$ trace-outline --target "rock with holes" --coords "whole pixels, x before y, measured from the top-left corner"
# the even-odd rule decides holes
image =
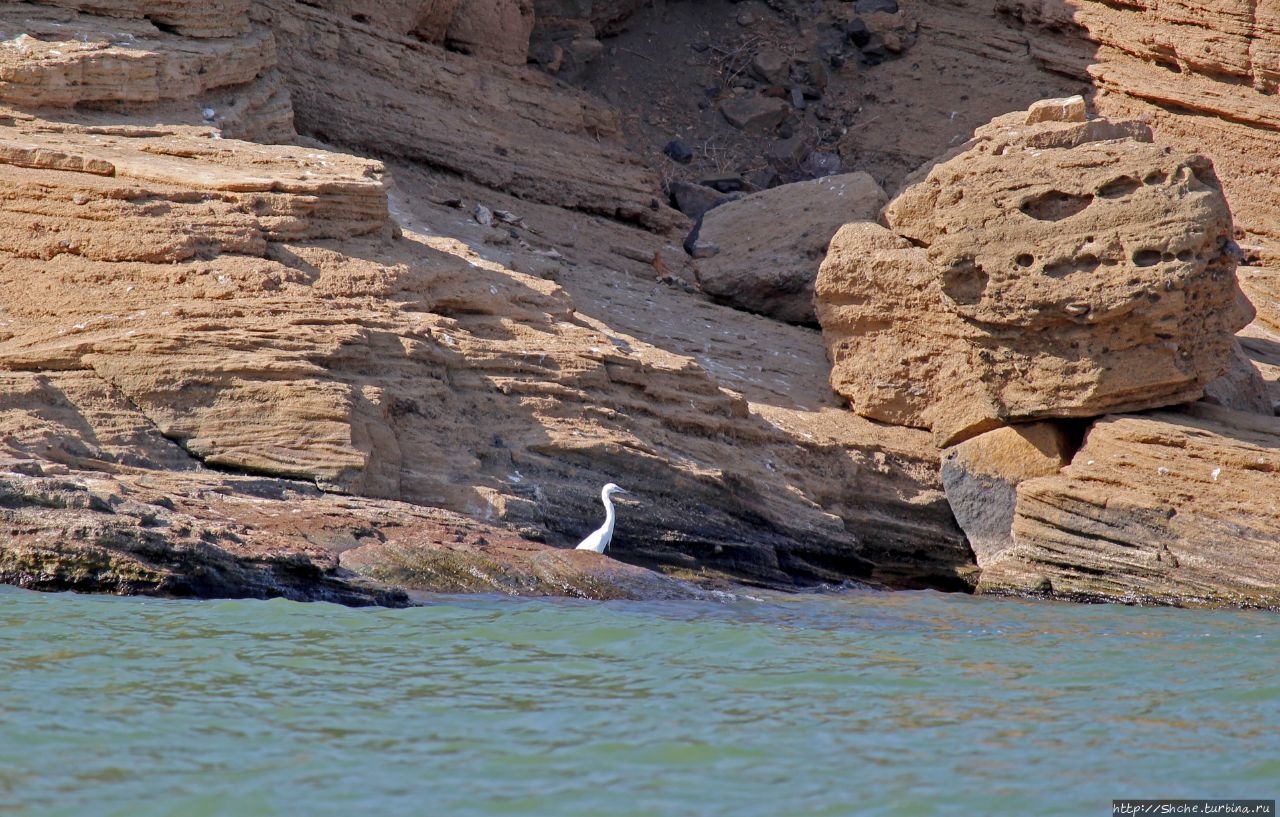
[[[848,225],[835,237],[817,283],[817,310],[833,365],[832,386],[869,419],[933,429],[940,444],[961,440],[1011,421],[1091,416],[1163,406],[1197,399],[1232,361],[1232,335],[1252,318],[1252,308],[1237,287],[1231,216],[1209,159],[1175,152],[1152,143],[1149,130],[1139,123],[1086,119],[1078,105],[1053,104],[997,118],[888,205],[883,214],[888,228],[870,224]]]

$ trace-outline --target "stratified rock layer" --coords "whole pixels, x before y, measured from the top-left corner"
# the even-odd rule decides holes
[[[688,587],[637,568],[555,551],[599,524],[598,485],[623,481],[639,501],[623,512],[610,555],[706,581],[726,577],[777,586],[862,579],[898,586],[969,587],[972,557],[946,507],[926,433],[882,428],[843,411],[825,386],[826,365],[814,332],[731,311],[654,279],[689,274],[679,249],[637,223],[664,230],[685,220],[656,201],[657,180],[610,140],[613,113],[582,96],[554,89],[551,81],[378,29],[374,24],[294,3],[257,7],[285,41],[283,55],[312,130],[430,162],[396,164],[394,189],[381,162],[336,153],[313,142],[271,147],[230,138],[226,110],[246,129],[276,70],[268,60],[253,80],[210,89],[179,72],[175,99],[130,96],[127,73],[111,74],[123,89],[104,104],[72,95],[23,109],[18,88],[63,87],[38,75],[0,81],[14,102],[0,118],[0,400],[0,471],[35,480],[112,481],[82,516],[40,511],[41,487],[15,489],[0,579],[36,588],[404,601],[347,573],[354,568],[428,589],[569,593],[594,597],[685,596]],[[127,58],[153,67],[196,46],[159,22]],[[92,61],[47,45],[30,64],[59,77]],[[251,25],[247,32],[209,41],[233,50],[269,34]],[[122,21],[66,12],[95,37]]]
[[[1017,544],[983,567],[979,590],[987,592],[1045,592],[1064,597],[1200,605],[1280,607],[1280,420],[1195,403],[1183,413],[1161,412],[1143,416],[1111,416],[1096,422],[1073,461],[1060,475],[1028,480],[1019,485],[1013,532]]]
[[[1119,3],[1102,0],[996,0],[997,9],[1024,24],[1016,35],[1040,65],[1056,74],[1087,80],[1100,91],[1094,99],[1099,111],[1110,116],[1143,116],[1164,142],[1213,156],[1236,214],[1236,223],[1249,233],[1280,239],[1280,199],[1274,193],[1273,147],[1280,127],[1280,107],[1274,102],[1280,79],[1280,8],[1273,2],[1160,2],[1156,0],[1129,0]]]
[[[210,89],[249,82],[275,64],[274,42],[268,29],[258,27],[243,31],[238,36],[215,39],[195,39],[159,29],[149,20],[104,19],[99,17],[26,4],[7,4],[0,12],[0,36],[13,44],[0,50],[0,101],[30,107],[65,107],[83,103],[140,103],[196,97]],[[239,20],[248,29],[246,17]]]
[[[972,548],[980,568],[996,559],[1013,545],[1012,528],[1016,505],[1016,488],[1021,481],[1055,474],[1070,461],[1073,452],[1070,436],[1060,423],[1042,422],[998,428],[962,442],[946,450],[942,457],[941,474],[948,502]]]
[[[187,0],[39,0],[39,5],[54,6],[84,12],[90,15],[121,19],[143,19],[167,28],[185,37],[196,38],[224,38],[242,35],[249,31],[248,13],[251,0],[206,0],[200,3]]]
[[[281,143],[295,138],[289,96],[276,69],[275,41],[269,29],[249,24],[246,2],[148,4],[135,2],[74,3],[67,1],[56,7],[23,3],[0,6],[0,36],[8,45],[0,51],[0,115],[21,121],[31,119],[33,111],[70,129],[119,131],[132,127],[153,131],[185,126],[214,135]],[[216,15],[224,15],[215,30]]]
[[[280,66],[292,91],[299,130],[329,141],[426,164],[519,197],[633,222],[662,230],[685,224],[684,217],[659,201],[659,179],[619,145],[617,115],[605,105],[534,72],[497,65],[460,54],[449,53],[415,39],[365,26],[352,26],[348,18],[284,0],[266,0],[253,11],[271,26],[279,43]]]
[[[884,209],[889,229],[869,224],[847,225],[834,239],[817,284],[818,314],[833,364],[832,385],[862,415],[883,421],[930,428],[942,444],[962,439],[1010,421],[1060,417],[1084,417],[1195,400],[1229,366],[1233,336],[1254,314],[1236,285],[1230,214],[1209,160],[1152,145],[1143,125],[1103,121],[1026,121],[1047,115],[1044,105],[1032,114],[1010,114],[979,130],[965,148],[931,170]]]

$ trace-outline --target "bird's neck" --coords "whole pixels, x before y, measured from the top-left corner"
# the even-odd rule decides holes
[[[606,512],[605,526],[612,529],[615,519],[615,509],[610,497],[606,495],[602,495],[602,499]]]

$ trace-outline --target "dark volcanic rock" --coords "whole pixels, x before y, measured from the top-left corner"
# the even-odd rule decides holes
[[[858,0],[855,4],[855,11],[859,14],[868,14],[877,12],[881,12],[891,14],[896,14],[899,10],[898,3],[894,0]]]
[[[673,205],[679,210],[693,219],[698,219],[709,210],[734,199],[736,197],[708,186],[681,181],[673,181],[668,189]]]
[[[867,44],[871,37],[871,33],[864,21],[860,18],[856,17],[843,25],[842,29],[850,42],[856,47],[861,48]]]
[[[662,151],[667,157],[676,162],[682,164],[687,164],[691,162],[693,158],[693,151],[679,139],[674,139],[667,143]]]

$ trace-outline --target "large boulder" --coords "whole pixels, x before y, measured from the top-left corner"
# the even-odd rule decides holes
[[[1143,416],[1109,416],[1095,423],[1072,463],[1057,474],[1020,483],[1012,532],[1016,544],[983,566],[979,589],[988,592],[1042,592],[1067,597],[1202,605],[1280,607],[1280,454],[1280,420],[1196,402],[1182,412],[1161,412]]]
[[[833,235],[846,222],[873,219],[885,202],[884,192],[868,173],[858,172],[780,186],[717,207],[704,214],[698,240],[719,247],[717,255],[697,261],[697,277],[704,291],[733,306],[794,323],[816,323],[812,291],[817,272]]]
[[[866,418],[932,429],[941,444],[960,440],[1009,422],[1049,418],[1088,417],[1197,400],[1233,359],[1233,333],[1252,320],[1253,310],[1237,287],[1230,212],[1209,159],[1151,144],[1149,131],[1140,123],[1085,119],[1082,106],[1062,101],[998,118],[884,208],[888,228],[868,223],[845,226],[833,241],[817,283],[818,315],[832,362],[832,387]]]

